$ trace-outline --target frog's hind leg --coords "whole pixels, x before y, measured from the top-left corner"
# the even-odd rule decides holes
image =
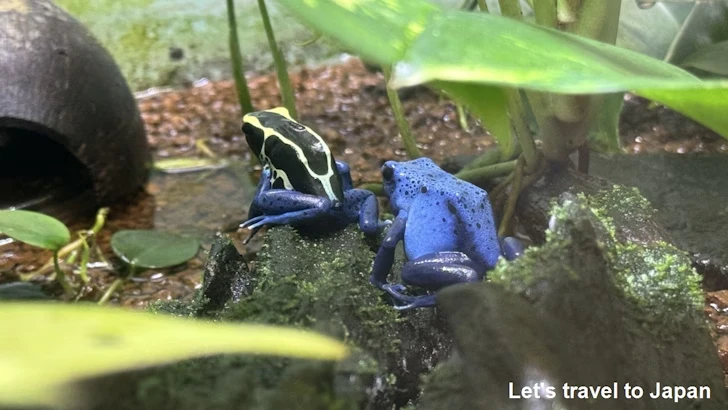
[[[251,218],[240,226],[254,229],[267,224],[294,224],[320,217],[330,211],[332,207],[331,201],[327,198],[302,193],[283,189],[271,189],[258,196],[255,201],[256,205],[256,210],[262,214]]]
[[[473,282],[482,280],[482,273],[485,269],[462,252],[447,251],[428,254],[409,261],[405,264],[401,273],[403,282],[408,285],[417,286],[432,291],[437,291],[445,287],[455,284]],[[407,305],[395,306],[399,310],[403,310],[420,307],[434,306],[435,302],[435,294],[414,297],[405,295],[400,292],[405,288],[401,285],[389,285],[384,289],[399,302],[403,302]]]

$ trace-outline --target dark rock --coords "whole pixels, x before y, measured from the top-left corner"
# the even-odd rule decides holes
[[[557,207],[544,246],[530,249],[519,259],[509,264],[500,264],[490,275],[491,283],[456,286],[443,291],[438,300],[453,330],[459,357],[445,363],[431,375],[418,408],[521,409],[548,408],[579,409],[683,409],[687,408],[724,409],[728,403],[718,360],[702,312],[702,293],[685,254],[667,244],[645,246],[630,239],[655,240],[654,231],[635,226],[621,230],[614,220],[606,217],[612,209],[604,204],[605,197],[615,199],[615,203],[644,200],[617,187],[594,197],[567,195],[562,200],[563,206]],[[644,388],[646,398],[628,400],[621,391],[618,399],[568,400],[563,396],[562,384],[586,386],[611,386],[616,382],[622,390],[626,383]],[[673,386],[709,386],[711,400],[653,400],[647,397],[657,383]],[[554,399],[509,400],[509,383],[513,383],[514,393],[520,393],[521,387],[543,382],[554,389]],[[650,223],[643,207],[636,206],[635,211],[646,227],[658,227]]]
[[[202,298],[199,315],[206,316],[213,312],[221,311],[229,303],[235,303],[252,292],[253,282],[246,262],[229,239],[218,234],[211,248],[205,265],[201,293]]]

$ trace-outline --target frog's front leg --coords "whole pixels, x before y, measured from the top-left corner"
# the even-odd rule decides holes
[[[353,181],[351,176],[350,169],[349,165],[345,162],[336,159],[336,167],[338,172],[342,178],[342,188],[344,191],[353,189]]]
[[[454,251],[443,251],[425,255],[407,262],[404,266],[401,275],[404,283],[432,291],[436,291],[453,284],[473,282],[482,280],[486,268],[475,262],[463,253]],[[394,307],[399,310],[431,306],[435,304],[435,294],[414,297],[401,294],[402,286],[392,285],[384,288],[397,300],[408,304]]]
[[[281,225],[284,224],[295,224],[319,217],[329,212],[332,208],[332,203],[328,198],[282,189],[270,189],[260,194],[255,200],[255,210],[261,214],[250,219],[240,226],[255,229],[264,225],[271,224]]]
[[[266,165],[262,171],[255,194],[252,201],[247,214],[248,220],[259,216],[264,212],[259,208],[257,200],[263,193],[269,191],[271,187],[271,171]],[[250,230],[249,236],[243,240],[243,244],[248,244],[263,226],[261,226]],[[245,227],[245,222],[239,226],[241,228]]]
[[[407,212],[401,209],[394,221],[391,225],[376,255],[373,266],[370,278],[370,282],[378,288],[383,290],[387,283],[387,278],[393,264],[396,245],[404,238],[407,219]]]
[[[366,234],[370,235],[375,234],[382,228],[391,224],[391,221],[379,221],[379,206],[375,195],[370,191],[362,189],[350,189],[344,192],[345,198],[344,204],[347,220],[351,222],[357,220],[359,221],[360,230]]]

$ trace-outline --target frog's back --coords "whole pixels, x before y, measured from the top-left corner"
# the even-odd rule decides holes
[[[437,179],[428,184],[427,192],[420,195],[410,208],[405,238],[405,245],[408,258],[413,259],[429,253],[444,251],[460,251],[486,268],[492,268],[501,254],[490,203],[486,191],[443,172],[446,176],[438,175]]]

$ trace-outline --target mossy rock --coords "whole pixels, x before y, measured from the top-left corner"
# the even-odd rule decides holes
[[[355,353],[340,363],[231,355],[191,360],[160,368],[127,374],[122,378],[105,380],[126,394],[114,399],[115,408],[156,409],[319,409],[390,408],[414,401],[420,392],[421,378],[449,354],[451,342],[441,317],[432,308],[399,314],[368,281],[377,240],[365,238],[354,225],[345,230],[324,236],[303,235],[291,227],[276,227],[268,230],[263,248],[247,278],[226,274],[217,277],[231,277],[235,281],[256,286],[237,301],[212,301],[201,292],[192,303],[166,302],[155,304],[152,309],[159,313],[212,318],[216,320],[266,323],[313,329],[345,341]],[[206,267],[238,266],[231,254],[232,243],[219,240]],[[98,406],[109,401],[106,394],[90,401]],[[210,306],[225,307],[211,312]],[[218,258],[228,258],[230,263],[224,263]],[[237,292],[222,292],[233,296]]]
[[[685,253],[664,242],[637,242],[629,240],[612,218],[603,218],[618,207],[632,220],[642,218],[645,225],[650,224],[651,207],[632,189],[617,188],[594,195],[565,195],[554,209],[545,244],[527,249],[522,257],[511,263],[501,263],[489,276],[491,282],[451,287],[441,293],[438,302],[453,329],[458,355],[438,367],[428,378],[419,409],[512,409],[522,409],[538,407],[568,409],[684,409],[688,408],[723,409],[728,407],[721,369],[703,314],[699,278],[690,266]],[[642,400],[628,400],[622,393],[618,399],[569,400],[563,397],[562,384],[586,386],[612,386],[615,381],[621,390],[626,383],[644,388],[645,396]],[[710,399],[654,400],[648,397],[658,383],[671,386],[707,386],[711,392]],[[517,395],[522,387],[541,383],[554,388],[555,397],[526,400],[509,399],[509,382]]]

